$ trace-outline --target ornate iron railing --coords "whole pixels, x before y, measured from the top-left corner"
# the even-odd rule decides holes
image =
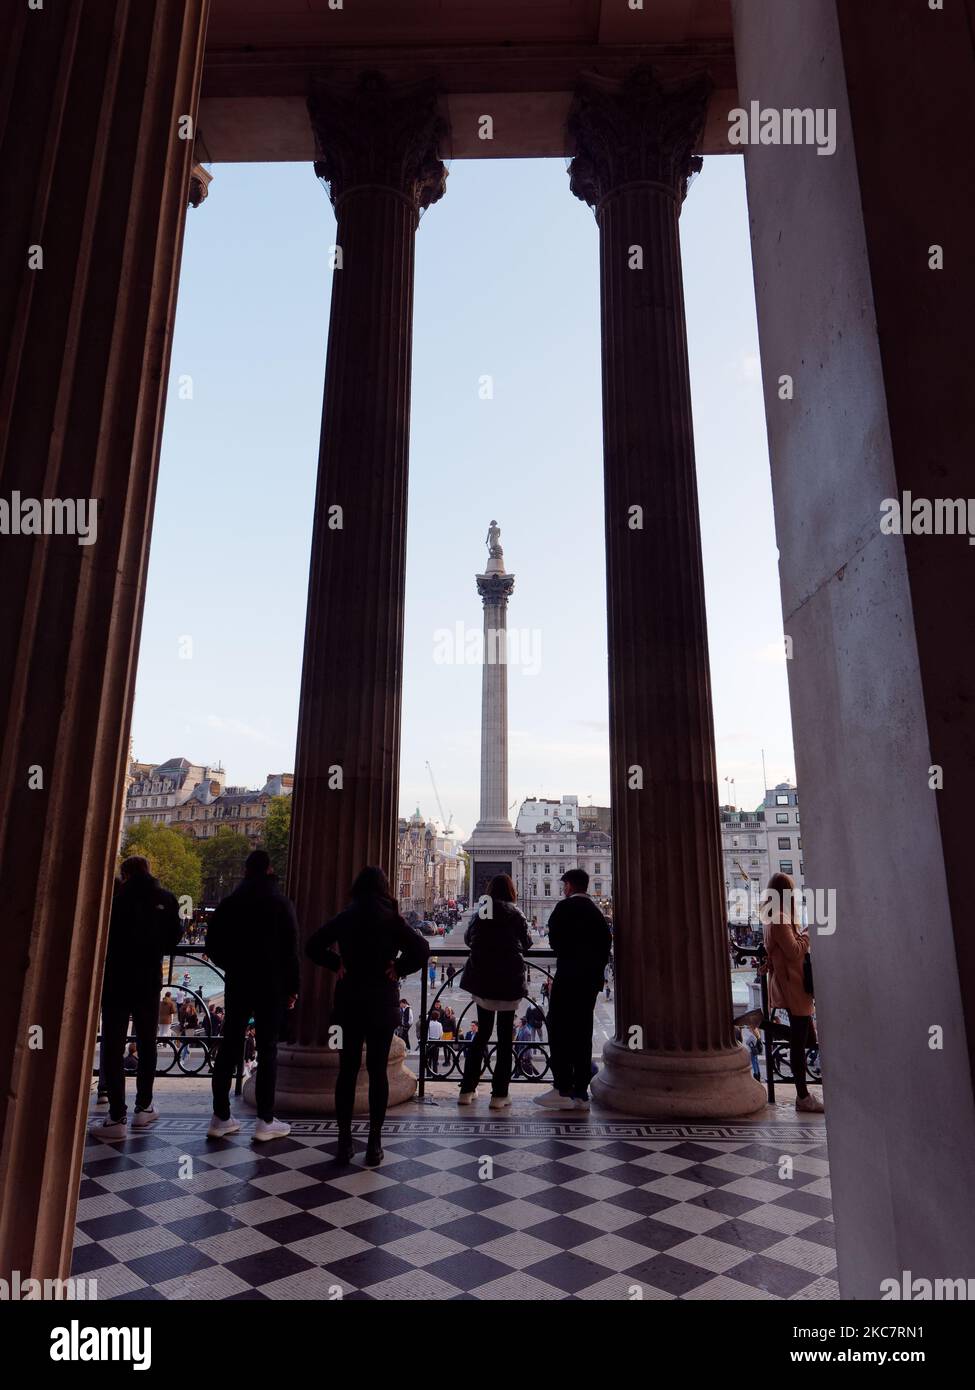
[[[775,1083],[794,1084],[790,1055],[789,1038],[776,1036],[775,1027],[779,1022],[776,1016],[785,1010],[770,1010],[767,971],[763,968],[767,958],[764,944],[745,946],[732,942],[732,954],[735,964],[742,965],[751,960],[760,974],[761,990],[761,1011],[752,1010],[736,1018],[735,1023],[739,1026],[747,1025],[753,1018],[762,1031],[767,1092],[770,1105],[775,1103]],[[815,1084],[822,1084],[822,1072],[820,1050],[818,1045],[806,1050],[806,1063],[807,1079]]]
[[[189,960],[209,970],[224,985],[224,973],[206,957],[204,945],[179,945],[164,964],[162,991],[178,989],[195,1003],[200,1024],[196,1032],[156,1036],[156,1076],[196,1078],[212,1075],[213,1066],[222,1038],[214,1033],[216,1026],[207,997],[195,987],[173,980],[177,961]],[[100,1077],[102,1036],[99,1032],[96,1044],[94,1075]],[[241,1095],[243,1083],[243,1065],[241,1061],[236,1074],[235,1094]],[[125,1043],[138,1041],[131,1033]]]
[[[462,1034],[469,1015],[476,1017],[476,1006],[471,998],[457,1018],[457,1030],[453,1040],[429,1041],[428,1026],[433,1009],[450,982],[444,977],[431,1000],[429,971],[426,966],[422,971],[419,1024],[418,1097],[423,1099],[426,1080],[461,1082],[468,1051],[474,1043],[456,1035]],[[531,991],[533,974],[537,972],[552,984],[555,957],[551,951],[540,949],[527,952],[525,958],[528,965],[527,989],[523,996],[526,1005],[537,1005],[546,1019],[535,1042],[513,1042],[512,1084],[536,1084],[551,1079],[549,1045],[547,1039],[547,1007]],[[431,943],[431,952],[438,960],[451,959],[466,961],[470,954],[468,949],[444,948]],[[497,1042],[490,1042],[486,1051],[482,1078],[493,1076],[497,1053]],[[550,968],[537,963],[543,959]]]

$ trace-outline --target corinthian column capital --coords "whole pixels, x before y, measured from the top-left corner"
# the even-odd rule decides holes
[[[513,591],[515,576],[511,574],[493,574],[476,575],[476,581],[478,593],[485,607],[500,604],[507,606],[508,599]]]
[[[568,121],[568,132],[576,150],[569,169],[571,192],[594,208],[618,188],[634,184],[655,184],[670,192],[679,203],[683,200],[691,173],[700,167],[700,159],[693,154],[703,129],[712,82],[705,72],[676,84],[663,85],[653,68],[645,65],[634,68],[622,82],[591,75],[577,86]]]
[[[445,190],[447,171],[437,152],[448,131],[446,121],[438,114],[436,89],[430,82],[394,87],[378,73],[365,72],[352,87],[318,81],[312,86],[307,103],[316,142],[315,172],[325,183],[335,209],[351,190],[362,187],[385,188],[395,192],[413,207],[417,214],[441,198]]]

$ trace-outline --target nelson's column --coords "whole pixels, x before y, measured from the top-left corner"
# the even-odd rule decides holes
[[[517,865],[521,852],[517,837],[508,817],[507,640],[507,605],[514,586],[514,574],[506,574],[498,524],[492,519],[486,536],[489,558],[485,572],[475,576],[478,593],[483,602],[483,640],[480,817],[465,847],[470,856],[470,900],[472,906],[486,890],[491,877],[503,873],[517,878]]]

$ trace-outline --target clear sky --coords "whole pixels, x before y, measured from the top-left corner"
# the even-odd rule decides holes
[[[593,212],[571,195],[563,160],[454,161],[445,198],[424,215],[417,236],[401,811],[438,814],[425,763],[433,765],[445,811],[464,832],[478,819],[480,667],[469,660],[448,661],[444,632],[479,630],[482,612],[472,576],[484,567],[487,523],[500,521],[507,569],[517,575],[508,626],[525,634],[522,660],[509,667],[510,799],[567,794],[608,803],[608,767],[597,235]],[[307,165],[215,165],[208,200],[188,215],[133,725],[136,758],[224,762],[230,784],[260,786],[267,773],[292,770],[331,276],[327,258],[336,225],[325,192]],[[770,783],[794,774],[742,160],[711,157],[690,191],[681,219],[720,796],[751,808],[762,799],[762,747]],[[492,378],[493,399],[482,399],[484,377]]]

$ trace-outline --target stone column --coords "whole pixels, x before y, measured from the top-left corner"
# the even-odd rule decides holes
[[[745,160],[784,624],[794,648],[788,666],[807,884],[835,897],[832,923],[811,930],[824,1058],[831,1187],[841,1297],[867,1301],[881,1297],[883,1279],[971,1274],[975,1236],[975,938],[971,921],[970,791],[975,773],[975,554],[964,525],[931,534],[890,529],[890,507],[971,498],[975,429],[971,400],[971,325],[975,290],[975,170],[944,134],[975,125],[975,52],[971,39],[971,5],[929,6],[889,0],[881,29],[855,0],[784,6],[774,0],[738,0],[733,4],[740,104],[832,112],[835,150],[749,145]],[[793,378],[794,398],[781,399],[781,375]]]
[[[0,1276],[64,1277],[69,1269],[100,988],[106,910],[117,843],[179,261],[194,143],[185,118],[195,119],[207,5],[204,0],[162,0],[153,6],[103,0],[98,4],[19,6],[3,51],[0,152],[0,336],[7,354],[0,381],[0,499],[94,500],[98,528],[82,546],[74,534],[0,534],[4,594],[0,610],[0,860],[5,868],[0,949]]]
[[[570,168],[570,189],[595,209],[600,235],[604,439],[617,1035],[605,1048],[605,1067],[593,1087],[598,1100],[622,1110],[660,1118],[738,1116],[761,1108],[765,1097],[733,1035],[702,567],[678,220],[706,110],[710,83],[705,75],[668,90],[644,67],[619,84],[592,79],[578,89],[568,123],[576,154]]]
[[[514,575],[505,574],[502,561],[492,557],[487,573],[476,577],[478,593],[483,603],[483,642],[481,744],[481,784],[479,829],[501,828],[511,830],[508,814],[507,647],[506,622],[508,600],[514,588]]]
[[[308,102],[319,154],[315,169],[328,188],[337,222],[319,466],[312,545],[296,761],[288,887],[305,937],[347,904],[352,879],[364,865],[379,864],[395,884],[405,572],[414,243],[419,214],[443,195],[447,175],[437,149],[446,132],[431,85],[391,88],[378,76],[366,74],[350,89],[317,85]],[[295,1113],[331,1112],[337,1059],[329,1034],[332,975],[304,960],[294,1045],[280,1049],[278,1108]],[[405,1046],[395,1038],[390,1073],[392,1101],[411,1095],[416,1082],[402,1064]]]

